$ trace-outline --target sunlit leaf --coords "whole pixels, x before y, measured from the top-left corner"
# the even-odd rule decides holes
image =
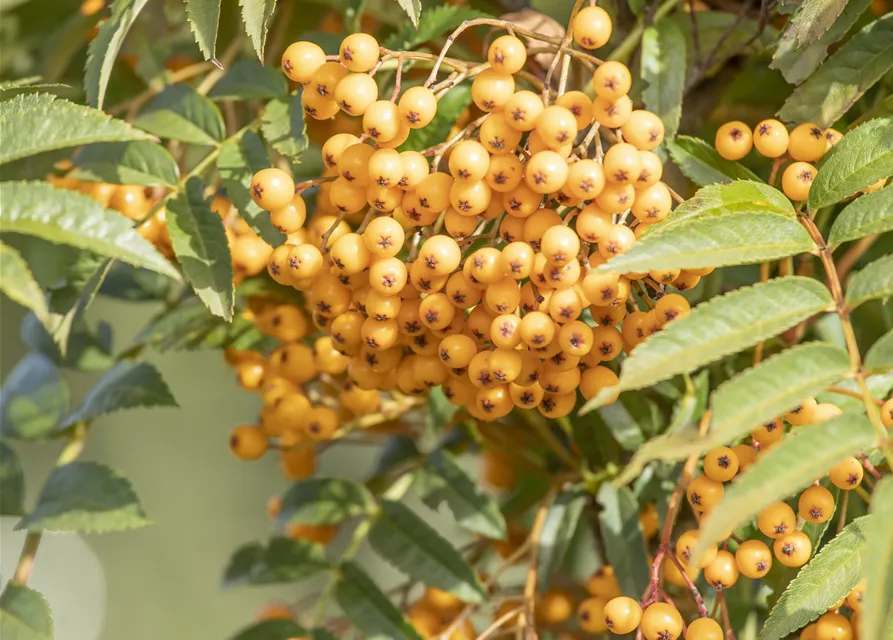
[[[113,67],[129,30],[146,4],[148,0],[112,0],[111,5],[111,17],[101,22],[97,35],[90,42],[88,49],[88,57],[85,71],[84,86],[88,104],[102,110],[106,91]]]

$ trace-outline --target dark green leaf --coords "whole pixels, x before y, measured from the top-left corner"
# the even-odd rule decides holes
[[[772,27],[767,27],[756,38],[751,37],[758,32],[757,20],[741,16],[740,11],[730,12],[706,10],[693,13],[685,12],[676,12],[667,18],[676,22],[686,36],[689,49],[688,61],[689,74],[693,73],[698,59],[695,55],[692,33],[697,30],[701,64],[709,54],[712,62],[705,71],[705,76],[710,77],[723,68],[730,57],[743,54],[749,50],[758,50],[774,42],[776,33]]]
[[[547,512],[539,540],[539,552],[537,560],[538,572],[538,588],[541,593],[547,591],[552,582],[553,575],[561,566],[576,531],[583,510],[588,500],[587,494],[581,486],[572,486],[564,489],[550,506]]]
[[[748,180],[759,181],[759,177],[739,163],[722,158],[712,145],[700,139],[688,136],[678,136],[675,140],[669,141],[667,147],[674,162],[685,176],[700,186],[707,186],[718,182],[727,183],[736,180]]]
[[[631,490],[626,487],[618,487],[606,482],[600,488],[597,495],[597,501],[602,508],[598,516],[607,559],[614,569],[618,582],[623,593],[637,594],[642,593],[649,583],[649,571],[646,550],[639,517],[639,507]]]
[[[21,463],[15,451],[0,440],[0,516],[21,516],[25,515],[24,502],[24,478]]]
[[[206,60],[216,60],[216,47],[221,5],[221,0],[186,0],[186,10],[191,30],[196,41]]]
[[[844,208],[836,218],[832,227],[829,238],[829,243],[836,244],[891,230],[893,226],[893,185],[889,185],[879,190],[861,196]]]
[[[306,134],[306,127],[303,116],[303,109],[301,103],[300,92],[291,95],[277,98],[268,102],[262,116],[263,121],[262,128],[263,137],[280,153],[293,160],[299,158],[306,149],[308,145]]]
[[[829,30],[845,7],[847,0],[804,0],[792,18],[790,27],[794,32],[799,47],[804,47],[814,42]]]
[[[233,202],[243,219],[271,246],[278,246],[284,242],[285,236],[273,227],[269,220],[269,213],[261,209],[253,200],[250,194],[250,184],[254,173],[270,166],[268,154],[259,136],[253,131],[248,130],[239,138],[230,138],[223,145],[217,162],[222,184],[227,195]]]
[[[174,187],[179,179],[179,170],[175,160],[162,145],[145,141],[134,142],[100,143],[89,145],[80,150],[74,161],[76,168],[71,176],[80,180],[151,186],[159,185]]]
[[[854,307],[869,300],[880,298],[887,298],[893,295],[893,255],[888,255],[869,264],[855,274],[848,284],[846,295],[847,306]]]
[[[49,604],[46,599],[41,593],[26,586],[11,584],[7,584],[0,596],[0,635],[6,640],[53,640],[54,634],[54,627]]]
[[[777,445],[759,457],[757,461],[727,486],[722,500],[701,524],[701,541],[692,558],[692,563],[697,565],[697,559],[709,543],[718,540],[723,533],[752,519],[764,508],[807,486],[846,457],[863,451],[874,443],[877,437],[873,427],[866,417],[853,414],[843,414],[820,423],[796,430]]]
[[[133,265],[150,269],[179,280],[179,273],[155,248],[132,228],[131,221],[118,213],[104,208],[99,202],[77,192],[56,189],[44,182],[2,182],[0,186],[0,198],[3,202],[0,218],[4,232],[14,232],[39,237],[54,243],[71,245],[110,258],[118,259]]]
[[[168,86],[144,108],[134,122],[135,126],[150,132],[162,138],[171,139],[199,145],[214,145],[225,138],[225,127],[221,113],[213,101],[197,93],[192,86],[185,84],[175,84]]]
[[[284,526],[290,523],[313,524],[335,524],[352,517],[371,514],[375,507],[375,502],[369,491],[359,484],[342,478],[312,478],[295,484],[283,494],[278,520],[279,524]]]
[[[307,631],[292,620],[284,619],[273,619],[259,622],[243,630],[236,636],[231,640],[293,640],[305,635]]]
[[[65,426],[70,426],[80,421],[92,420],[97,417],[122,410],[137,408],[168,407],[177,407],[178,405],[160,374],[151,364],[143,362],[122,361],[109,370],[90,390],[78,409],[66,419]]]
[[[344,613],[366,640],[422,640],[420,635],[395,607],[390,600],[358,565],[352,562],[344,562],[340,568],[341,577],[335,588],[335,599]]]
[[[872,86],[886,73],[893,63],[893,12],[888,14],[863,28],[822,64],[820,68],[793,92],[779,111],[778,115],[782,120],[797,122],[813,122],[822,127],[830,126],[837,120]]]
[[[27,264],[18,251],[4,243],[0,242],[0,290],[11,300],[33,311],[42,322],[46,322],[49,313],[46,302],[45,295],[35,280]]]
[[[410,50],[437,37],[450,32],[467,20],[488,16],[488,14],[469,8],[452,5],[441,5],[428,9],[421,18],[417,28],[411,24],[405,24],[392,34],[382,43],[383,47],[393,50]]]
[[[442,481],[435,489],[425,497],[426,503],[435,508],[440,502],[445,501],[459,525],[468,530],[492,539],[506,539],[506,525],[505,520],[494,498],[484,491],[465,471],[448,451],[441,448],[432,452],[429,456],[429,462]]]
[[[63,354],[54,338],[32,313],[24,318],[20,331],[21,340],[26,346],[48,358],[59,367],[82,371],[105,371],[115,363],[111,353],[111,326],[104,322],[99,322],[95,330],[88,327],[84,321],[82,313],[76,313],[69,326],[67,350]]]
[[[410,578],[451,593],[465,602],[480,603],[485,597],[485,590],[475,575],[474,571],[457,549],[419,516],[400,502],[382,499],[380,506],[381,510],[367,537],[371,545],[382,558]]]
[[[295,540],[284,537],[273,537],[266,546],[260,543],[250,543],[243,546],[234,553],[224,574],[223,586],[263,585],[278,583],[290,583],[300,581],[328,569],[323,546],[306,540]]]
[[[890,613],[890,604],[893,600],[893,538],[890,534],[893,529],[893,478],[887,476],[876,485],[872,495],[870,520],[865,532],[866,542],[865,557],[869,562],[864,563],[862,574],[867,583],[860,622],[860,638],[882,638],[885,630],[889,633],[893,625]]]
[[[422,10],[421,1],[419,0],[396,0],[399,5],[406,13],[409,17],[413,25],[417,28],[419,27],[419,18]]]
[[[893,330],[886,333],[874,343],[868,351],[865,358],[864,365],[865,370],[878,373],[893,369]]]
[[[656,25],[646,28],[642,36],[641,55],[641,77],[647,84],[642,95],[646,108],[660,117],[664,125],[666,141],[672,140],[677,132],[682,111],[682,104],[685,81],[685,70],[686,42],[682,31],[675,23],[668,21],[658,21]]]
[[[588,427],[594,429],[605,430],[610,434],[625,451],[635,451],[649,435],[657,432],[660,427],[661,417],[658,407],[650,399],[644,398],[640,394],[624,393],[619,396],[618,400],[610,405],[599,408],[594,414]]]
[[[149,135],[120,120],[113,119],[102,112],[61,99],[52,94],[39,93],[19,95],[3,103],[0,109],[0,130],[4,131],[0,139],[0,164],[42,153],[96,142],[152,139]]]
[[[242,10],[242,17],[246,30],[259,60],[263,61],[266,40],[272,16],[276,6],[276,0],[238,0]]]
[[[90,42],[88,49],[88,57],[85,71],[84,86],[88,104],[102,110],[107,87],[116,59],[128,32],[148,0],[114,0],[111,4],[111,16],[100,24],[98,34]]]
[[[238,61],[230,67],[221,79],[209,93],[209,97],[216,99],[237,99],[241,100],[256,99],[267,99],[277,97],[287,93],[288,89],[286,78],[278,68],[264,66],[259,61],[252,59]]]
[[[43,355],[32,353],[25,356],[7,376],[0,399],[0,433],[5,437],[24,440],[39,440],[49,437],[61,422],[69,408],[69,393],[67,385],[51,361]]]
[[[846,596],[858,584],[864,566],[872,564],[864,562],[870,557],[866,552],[866,537],[871,526],[869,516],[863,516],[853,521],[821,550],[810,562],[801,569],[771,611],[769,617],[760,632],[757,640],[780,640],[814,620],[827,611],[838,601]]]
[[[809,251],[814,245],[809,233],[796,219],[771,212],[767,213],[740,213],[730,216],[696,218],[681,224],[676,224],[662,232],[645,235],[624,253],[613,258],[598,268],[600,272],[630,273],[655,270],[690,269],[750,264],[791,256]]]
[[[465,84],[461,84],[452,89],[439,100],[436,115],[429,125],[421,129],[412,130],[406,142],[401,146],[399,150],[415,150],[420,151],[445,141],[452,127],[461,113],[471,104],[471,88]]]
[[[808,208],[813,211],[840,201],[875,183],[879,180],[893,175],[893,118],[880,118],[866,123],[852,130],[836,145],[826,155],[820,167],[809,193]],[[893,42],[893,14],[891,14],[891,42]]]
[[[254,323],[241,316],[235,317],[231,324],[213,315],[202,304],[188,304],[152,319],[143,329],[134,340],[135,344],[145,344],[152,345],[160,351],[183,350],[218,349],[230,347],[237,349],[248,349],[259,348],[264,344],[266,339],[259,331]]]
[[[16,525],[17,530],[81,531],[89,533],[101,533],[139,528],[150,524],[129,481],[108,467],[92,462],[73,462],[54,469],[42,490],[35,509]]]
[[[230,321],[233,315],[234,301],[233,269],[231,256],[223,222],[219,214],[211,210],[209,201],[204,198],[204,185],[199,178],[193,177],[187,182],[185,194],[168,202],[166,221],[174,252],[186,277],[195,292],[212,313]]]
[[[770,66],[781,71],[786,81],[791,84],[798,84],[815,71],[827,56],[828,48],[847,33],[869,6],[871,0],[848,0],[843,11],[826,32],[806,47],[799,46],[793,25],[789,23],[780,37]]]

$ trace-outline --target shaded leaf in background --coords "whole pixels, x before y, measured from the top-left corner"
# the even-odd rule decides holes
[[[893,369],[893,329],[878,339],[869,349],[864,362],[864,370],[872,372],[882,372],[888,370]]]
[[[306,635],[307,631],[302,627],[292,620],[286,619],[274,619],[263,621],[253,624],[239,632],[232,640],[292,640]]]
[[[278,152],[293,160],[300,157],[308,145],[301,101],[300,92],[291,95],[277,98],[268,102],[262,115],[263,123],[261,128],[263,136]]]
[[[242,18],[248,35],[259,60],[263,61],[266,40],[270,25],[272,16],[276,6],[276,0],[239,0],[239,4],[242,10]]]
[[[0,290],[11,300],[31,310],[42,322],[46,322],[48,318],[48,311],[44,292],[40,288],[24,259],[16,249],[0,241]]]
[[[852,130],[837,144],[825,156],[809,192],[808,206],[811,211],[836,203],[883,179],[893,175],[893,118],[888,117],[869,121]],[[891,13],[891,62],[893,66],[893,13]]]
[[[881,258],[867,265],[854,275],[847,286],[845,302],[848,306],[854,307],[868,300],[893,296],[893,254]]]
[[[713,146],[703,140],[688,136],[680,136],[674,140],[668,141],[667,148],[674,162],[685,176],[700,186],[705,186],[720,182],[731,182],[735,180],[747,180],[760,181],[759,177],[742,165],[736,162],[722,158]]]
[[[54,626],[49,603],[41,593],[26,586],[7,584],[0,596],[0,636],[7,640],[52,640],[54,636]]]
[[[112,334],[111,327],[108,323],[100,321],[94,330],[87,326],[82,314],[75,314],[70,325],[68,337],[68,349],[63,354],[54,338],[32,313],[23,318],[20,330],[20,338],[28,348],[48,358],[59,367],[81,371],[105,371],[115,363],[112,357]]]
[[[683,33],[676,23],[662,20],[657,22],[656,26],[647,27],[642,35],[641,64],[641,77],[647,84],[642,95],[646,108],[660,117],[664,125],[665,133],[665,140],[670,141],[675,137],[681,116],[685,76],[686,43]]]
[[[54,469],[50,475],[39,496],[36,507],[15,526],[17,530],[81,531],[88,533],[101,533],[139,528],[150,524],[129,481],[108,467],[94,462],[73,462]]]
[[[639,507],[631,490],[626,487],[617,487],[610,483],[605,483],[599,489],[596,499],[602,510],[598,516],[607,559],[613,568],[622,592],[638,594],[643,592],[649,583],[649,566],[639,515]]]
[[[800,570],[772,609],[759,635],[757,640],[780,640],[814,620],[827,611],[839,600],[845,597],[859,582],[865,562],[869,557],[866,553],[866,536],[871,526],[868,515],[854,520],[820,550],[816,556]]]
[[[259,543],[249,543],[239,548],[232,556],[224,574],[223,586],[261,585],[296,582],[310,577],[326,570],[329,566],[325,558],[325,551],[322,545],[306,540],[297,540],[278,536],[272,538],[266,545]]]
[[[369,543],[383,559],[409,577],[422,583],[449,592],[465,602],[480,603],[486,598],[486,592],[472,568],[457,549],[436,530],[418,515],[402,503],[390,500],[381,500],[380,512],[368,535]]]
[[[864,563],[862,576],[867,582],[860,621],[860,633],[866,638],[882,638],[884,630],[890,632],[893,627],[893,616],[890,612],[890,604],[893,600],[893,538],[890,534],[893,529],[893,477],[888,476],[877,483],[872,494],[872,499],[870,520],[865,532],[867,543],[865,557],[871,561]]]
[[[346,479],[317,477],[295,483],[282,497],[278,521],[280,525],[285,526],[291,523],[310,524],[335,524],[352,517],[371,513],[375,506],[375,501],[367,489],[358,483]]]
[[[723,499],[701,524],[701,538],[691,560],[694,565],[709,544],[719,539],[724,532],[750,520],[768,505],[783,499],[808,485],[846,457],[863,451],[874,443],[876,436],[873,427],[866,417],[853,414],[843,414],[805,429],[795,430],[776,446],[761,456],[726,488]]]
[[[236,99],[240,100],[259,99],[270,99],[287,93],[288,89],[286,78],[278,68],[265,66],[258,61],[253,59],[238,61],[229,67],[221,79],[208,94],[212,99]]]
[[[341,578],[336,585],[334,594],[338,605],[366,640],[422,640],[420,635],[366,573],[354,562],[344,562],[340,568]]]
[[[465,21],[489,15],[485,13],[474,9],[452,5],[441,5],[426,10],[419,21],[418,28],[412,24],[405,24],[383,41],[382,46],[389,49],[406,51],[414,49],[420,45],[434,39],[438,36],[448,34]]]
[[[545,593],[552,582],[553,575],[561,566],[576,531],[584,508],[589,498],[585,490],[579,486],[570,486],[561,492],[548,509],[539,540],[538,569],[538,591]]]
[[[167,203],[166,223],[175,255],[187,279],[195,292],[212,313],[228,321],[232,320],[235,298],[233,279],[233,265],[223,222],[221,216],[210,208],[210,203],[204,197],[204,185],[198,177],[189,178],[185,193]]]
[[[0,397],[0,435],[6,438],[26,440],[39,440],[49,437],[60,423],[69,409],[69,391],[66,383],[51,361],[42,354],[30,353],[24,357],[6,377]]]
[[[0,139],[0,164],[42,153],[96,142],[134,140],[151,140],[150,135],[133,127],[121,120],[114,119],[104,113],[89,107],[78,105],[50,94],[39,93],[19,95],[4,103],[0,115],[0,130],[4,131]]]
[[[836,244],[891,230],[893,226],[893,183],[877,191],[860,196],[842,210],[835,219],[828,240],[829,244]]]
[[[197,92],[193,87],[187,84],[175,84],[168,86],[143,109],[134,121],[134,125],[162,138],[178,140],[192,144],[211,146],[223,140],[225,136],[225,127],[221,113],[213,101]]]
[[[221,0],[185,0],[189,24],[195,40],[206,60],[216,60],[216,54],[217,34],[220,16]]]
[[[709,11],[698,11],[691,15],[686,12],[677,12],[665,19],[676,22],[686,37],[688,47],[687,66],[691,75],[697,61],[694,55],[692,34],[693,30],[692,21],[694,20],[697,26],[699,46],[702,58],[715,51],[705,75],[709,77],[722,68],[726,60],[733,55],[739,55],[749,47],[754,50],[767,46],[775,41],[775,31],[770,25],[756,39],[752,39],[752,35],[758,32],[757,20],[742,17],[738,12]]]
[[[175,187],[179,179],[179,169],[176,162],[170,154],[162,145],[147,141],[136,141],[132,142],[98,143],[86,146],[80,150],[74,160],[75,170],[69,175],[79,180],[150,186],[160,185],[171,187]]]
[[[813,122],[822,127],[830,126],[837,120],[872,86],[893,66],[893,12],[864,27],[822,64],[820,68],[798,87],[786,101],[778,113],[781,119],[788,122]]]
[[[21,516],[25,515],[24,501],[25,495],[24,478],[21,463],[14,449],[0,440],[0,516]]]
[[[126,35],[148,0],[113,0],[111,4],[111,17],[101,22],[97,35],[90,42],[84,80],[84,86],[88,104],[102,110],[107,86],[115,63]]]
[[[97,417],[122,410],[137,408],[166,407],[178,407],[177,403],[157,369],[150,364],[144,362],[122,361],[109,370],[90,390],[79,407],[65,422],[65,426],[70,426],[79,421],[91,420]]]

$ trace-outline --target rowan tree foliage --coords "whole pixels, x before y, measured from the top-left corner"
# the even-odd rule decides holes
[[[45,532],[118,532],[150,524],[135,487],[109,464],[79,461],[86,440],[110,412],[176,405],[176,395],[144,356],[153,352],[215,349],[262,408],[254,425],[222,425],[220,442],[246,463],[281,467],[284,491],[269,499],[270,528],[220,561],[224,588],[319,580],[320,590],[269,606],[232,636],[238,640],[578,638],[874,640],[893,637],[893,307],[893,20],[888,4],[877,0],[581,0],[508,7],[495,2],[239,0],[7,0],[2,2],[4,53],[0,66],[0,291],[29,311],[20,333],[30,353],[4,377],[0,510],[27,532],[18,566],[0,595],[0,635],[22,640],[53,638],[52,604],[27,584]],[[119,343],[89,309],[96,296],[163,303],[130,344]],[[18,442],[66,443],[35,504],[26,504]],[[325,477],[315,472],[317,456],[338,456],[341,443],[364,443],[378,459],[370,476]],[[62,371],[91,372],[96,382],[84,398],[71,398]],[[386,586],[367,562],[376,555],[406,579]],[[434,510],[454,528],[431,525]]]

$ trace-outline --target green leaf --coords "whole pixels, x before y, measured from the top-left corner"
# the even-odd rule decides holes
[[[539,539],[539,552],[537,560],[538,572],[538,588],[541,593],[547,591],[552,582],[552,578],[561,566],[576,531],[582,512],[588,501],[588,495],[581,486],[571,486],[562,491],[548,509]]]
[[[631,490],[626,487],[618,487],[606,482],[600,487],[596,498],[602,509],[598,515],[607,561],[613,567],[622,592],[632,594],[642,593],[649,583],[649,570],[645,542],[643,537],[639,515],[639,507]]]
[[[423,44],[453,30],[465,21],[481,17],[488,17],[489,14],[473,9],[452,5],[441,5],[427,10],[421,18],[417,26],[405,23],[382,43],[383,47],[393,50],[400,50],[405,51],[414,49]]]
[[[420,635],[366,573],[354,562],[344,562],[340,568],[341,578],[335,586],[335,598],[340,608],[361,634],[365,640],[422,640]]]
[[[827,153],[820,167],[809,193],[808,205],[811,212],[836,203],[893,174],[893,117],[872,120],[852,130],[836,145]],[[893,42],[893,14],[891,14],[891,42]]]
[[[869,372],[874,372],[878,373],[890,370],[893,370],[893,329],[878,339],[869,349],[864,362],[864,369]]]
[[[844,36],[862,15],[872,0],[848,0],[842,12],[826,32],[806,47],[800,47],[792,22],[788,24],[779,39],[770,67],[781,71],[786,81],[791,84],[799,84],[816,70],[828,54],[828,48]]]
[[[491,539],[506,539],[506,522],[495,499],[481,488],[465,471],[448,451],[438,448],[429,455],[429,462],[442,482],[438,483],[435,489],[425,497],[425,503],[434,508],[445,500],[459,525],[468,530]]]
[[[864,415],[844,414],[818,424],[796,430],[774,447],[762,455],[745,471],[726,487],[723,499],[701,524],[701,541],[692,558],[692,563],[697,565],[697,559],[709,544],[717,540],[725,532],[749,521],[768,505],[781,500],[807,486],[846,457],[863,451],[874,443],[877,437],[871,424]]]
[[[808,232],[795,218],[771,213],[740,213],[730,216],[697,218],[682,224],[677,224],[659,233],[645,235],[624,253],[613,258],[599,267],[598,272],[624,273],[668,269],[692,269],[712,266],[716,267],[763,262],[806,252],[813,248],[814,244]]]
[[[869,300],[880,298],[887,298],[893,295],[893,254],[883,257],[869,264],[855,274],[849,282],[846,293],[846,304],[851,307],[855,307]]]
[[[217,164],[226,194],[233,202],[243,219],[271,246],[278,246],[284,242],[285,236],[273,227],[269,220],[269,213],[260,208],[253,200],[250,193],[250,184],[254,173],[270,166],[268,154],[259,136],[253,131],[248,130],[239,138],[230,138],[222,145]]]
[[[271,18],[276,6],[276,0],[238,0],[242,10],[242,18],[247,32],[259,60],[263,61],[265,45]]]
[[[474,571],[457,549],[419,516],[400,502],[384,499],[380,505],[381,510],[368,535],[369,543],[383,559],[409,577],[426,585],[436,587],[453,594],[465,602],[480,603],[485,597],[485,590],[475,575]]]
[[[694,54],[693,32],[697,32],[701,64],[705,62],[705,56],[709,55],[712,63],[705,71],[705,77],[711,77],[723,68],[728,58],[764,48],[775,41],[776,34],[774,28],[768,26],[760,32],[756,19],[743,17],[739,11],[730,12],[709,10],[692,13],[677,12],[666,18],[675,21],[686,36],[690,55],[687,56],[687,65],[690,74],[699,60]],[[761,34],[756,37],[751,37],[755,34]]]
[[[294,484],[283,494],[278,520],[279,524],[284,526],[290,523],[311,524],[334,524],[356,516],[367,515],[374,511],[375,501],[367,489],[360,484],[341,478],[312,478]]]
[[[221,113],[213,101],[197,93],[193,87],[187,84],[175,84],[168,86],[143,109],[134,122],[135,126],[150,132],[162,138],[178,140],[192,144],[211,146],[223,140],[225,136],[225,127]]]
[[[685,73],[686,41],[682,31],[675,23],[668,21],[658,21],[656,25],[646,28],[642,36],[641,55],[641,77],[647,84],[642,95],[646,108],[660,117],[664,125],[665,133],[665,140],[672,140],[675,136],[680,122],[685,81]]]
[[[870,561],[865,563],[861,577],[865,578],[867,583],[860,622],[860,637],[869,638],[882,638],[885,629],[889,632],[893,623],[890,613],[890,604],[893,600],[893,538],[890,534],[893,529],[893,478],[887,476],[876,485],[872,495],[870,518],[865,534],[867,540],[865,555]]]
[[[812,122],[822,127],[830,126],[837,120],[872,86],[886,73],[893,63],[893,13],[889,13],[864,27],[822,64],[820,68],[793,92],[778,112],[779,117],[784,121],[803,122]]]
[[[712,396],[712,418],[710,428],[703,437],[694,429],[667,433],[652,439],[636,450],[633,458],[617,479],[617,484],[624,484],[635,478],[649,462],[654,460],[677,461],[735,441],[746,435],[757,426],[795,407],[805,398],[817,394],[827,386],[844,378],[850,371],[849,356],[841,349],[828,343],[817,342],[795,346],[747,370],[719,386]]]
[[[39,592],[28,587],[9,583],[4,589],[0,598],[0,635],[6,640],[52,640],[54,636],[54,627],[49,604],[44,596]]]
[[[696,306],[686,318],[678,319],[638,346],[624,362],[619,386],[624,390],[641,388],[683,372],[690,372],[721,357],[735,353],[777,334],[831,306],[834,302],[829,292],[820,282],[805,277],[789,276],[739,289]]]
[[[420,151],[445,141],[452,127],[461,113],[471,104],[471,88],[466,84],[460,84],[453,88],[438,101],[437,112],[431,123],[424,128],[412,130],[406,142],[401,146],[399,150],[415,150]]]
[[[0,242],[0,289],[9,299],[26,308],[32,310],[41,321],[45,323],[49,314],[44,293],[35,280],[27,264],[18,251],[4,243]]]
[[[24,477],[21,463],[15,451],[0,440],[0,516],[21,516],[25,515],[24,502]]]
[[[68,326],[67,345],[64,355],[56,339],[32,314],[27,315],[22,322],[20,333],[21,340],[29,348],[48,358],[59,367],[80,371],[105,371],[114,364],[111,345],[111,326],[104,322],[99,322],[95,330],[87,326],[82,313],[75,313]]]
[[[75,104],[51,94],[21,94],[0,105],[0,130],[4,131],[0,139],[0,164],[50,151],[78,146],[95,142],[133,140],[148,140],[152,137],[120,120],[114,119],[98,110]]]
[[[307,631],[292,620],[284,619],[271,619],[254,624],[243,630],[231,640],[293,640],[305,635]]]
[[[186,185],[186,193],[168,202],[166,221],[174,252],[188,281],[197,295],[212,313],[228,321],[232,320],[234,304],[233,265],[221,215],[211,210],[209,201],[204,198],[204,185],[198,177],[192,177]]]
[[[100,24],[98,34],[90,41],[84,81],[87,103],[102,110],[108,83],[116,60],[128,32],[148,0],[114,0],[111,4],[111,16]]]
[[[847,4],[847,0],[804,0],[791,20],[791,27],[795,34],[799,46],[803,47],[812,43],[825,34],[838,18]]]
[[[291,95],[277,98],[268,102],[262,116],[263,121],[262,132],[265,139],[280,153],[291,159],[298,159],[307,148],[308,143],[300,96],[299,92]]]
[[[100,416],[123,410],[136,408],[173,407],[179,406],[159,372],[150,363],[129,361],[122,361],[107,372],[100,379],[89,391],[78,409],[65,420],[65,427],[71,426],[80,421],[92,420]]]
[[[592,429],[603,430],[611,435],[625,451],[635,451],[641,446],[648,434],[656,433],[662,426],[662,418],[659,410],[655,403],[647,398],[643,398],[640,394],[622,393],[616,402],[600,408],[592,414],[591,423],[586,427]]]
[[[206,60],[216,61],[216,53],[217,35],[220,16],[221,0],[185,0],[187,17],[195,40]]]
[[[409,17],[413,25],[418,29],[419,27],[419,19],[422,9],[421,0],[396,0],[399,5],[406,13]]]
[[[151,186],[157,185],[175,187],[179,179],[179,169],[175,160],[163,146],[153,142],[137,141],[135,142],[101,143],[89,145],[79,151],[74,161],[76,167],[71,176],[80,180]]]
[[[266,546],[260,543],[250,543],[243,546],[234,553],[224,574],[223,583],[224,587],[251,585],[261,585],[298,582],[328,569],[323,546],[306,540],[296,540],[278,536],[272,538]]]
[[[73,462],[54,469],[43,488],[34,510],[16,525],[17,530],[81,531],[89,533],[101,533],[139,528],[150,524],[129,481],[108,467],[94,462]]]
[[[888,231],[893,230],[893,183],[879,190],[859,197],[843,209],[834,221],[829,237],[829,244],[837,244]]]
[[[722,158],[712,145],[700,139],[688,136],[678,136],[675,140],[669,141],[667,147],[674,162],[685,176],[700,186],[705,186],[717,183],[727,183],[736,180],[749,180],[758,181],[759,177],[739,163]]]
[[[246,59],[237,62],[229,68],[222,78],[213,88],[208,95],[214,99],[237,99],[241,100],[274,98],[287,93],[288,89],[286,78],[278,68],[265,66],[255,59]]]
[[[875,559],[866,554],[866,537],[871,525],[871,517],[864,516],[854,520],[829,542],[821,550],[808,564],[802,567],[771,611],[759,635],[757,640],[780,640],[825,613],[838,601],[846,596],[859,582],[863,566],[872,564]],[[864,637],[881,637],[877,634]],[[866,563],[867,558],[871,558],[872,562]]]
[[[3,437],[24,440],[39,440],[49,437],[60,423],[69,409],[69,393],[67,385],[51,361],[43,355],[31,353],[24,357],[8,375],[0,395],[0,423]]]
[[[56,189],[44,182],[2,182],[0,186],[0,199],[3,203],[0,218],[4,232],[12,232],[39,237],[57,244],[64,244],[88,250],[106,257],[120,260],[138,267],[143,267],[179,280],[179,273],[155,248],[132,228],[131,221],[117,212],[106,209],[98,202],[78,192]]]

